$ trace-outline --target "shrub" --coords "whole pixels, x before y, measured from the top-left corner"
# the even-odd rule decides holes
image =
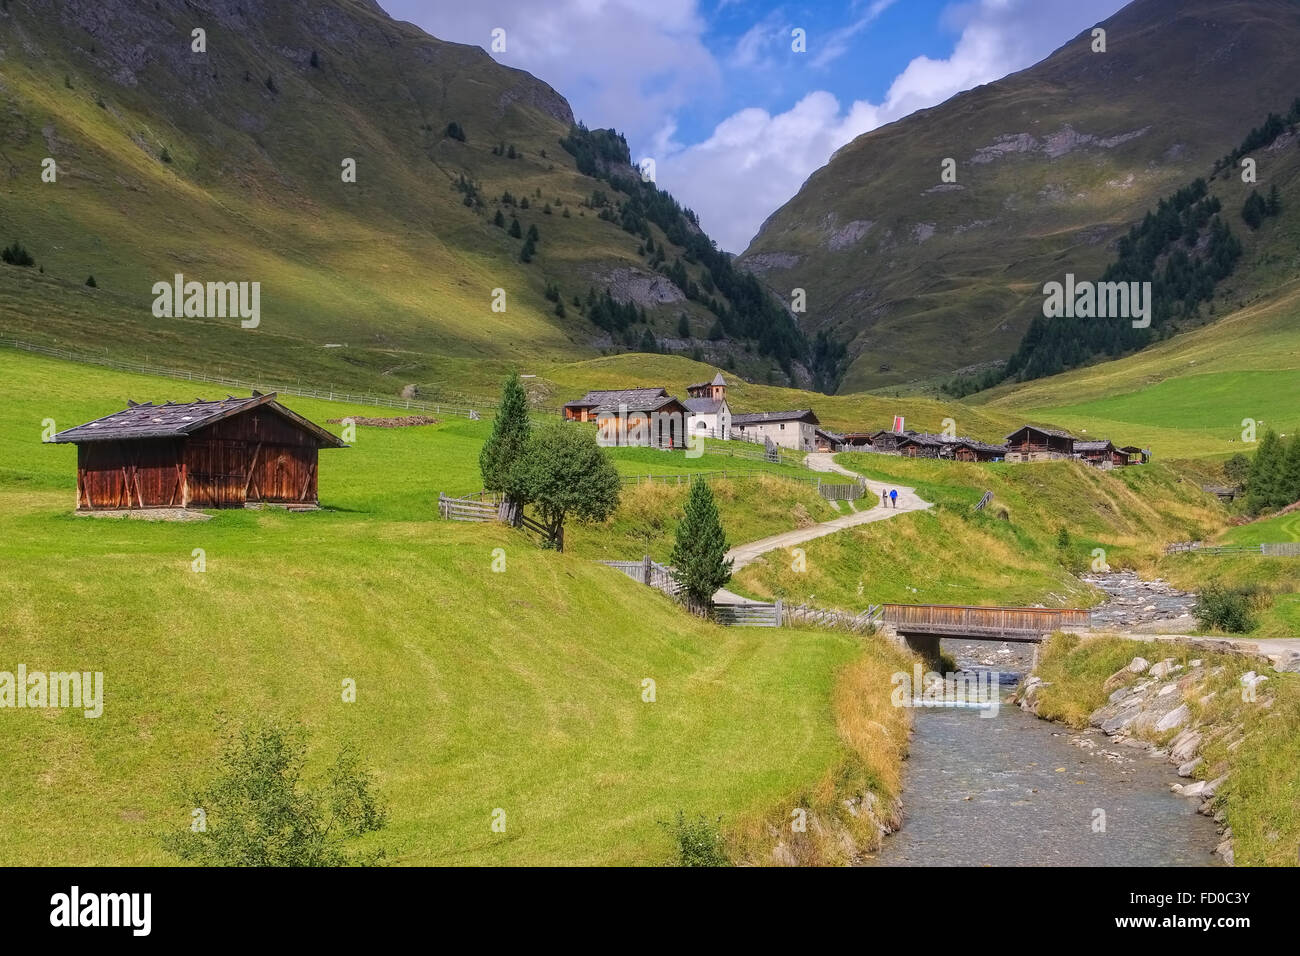
[[[1200,594],[1195,612],[1198,624],[1205,629],[1215,629],[1229,633],[1246,633],[1258,626],[1251,609],[1260,601],[1261,596],[1257,589],[1248,587],[1230,588],[1211,583]]]
[[[96,288],[97,284],[95,279],[93,275],[90,275],[86,281],[85,285],[92,288]]]
[[[346,842],[384,827],[388,817],[373,789],[373,782],[351,749],[343,749],[320,783],[312,787],[302,779],[307,750],[301,731],[289,730],[275,723],[248,725],[227,741],[218,774],[208,786],[187,793],[188,805],[203,811],[201,828],[195,823],[163,838],[164,847],[184,861],[216,866],[350,866],[379,864],[383,851],[355,854],[347,852]]]
[[[687,867],[725,867],[733,865],[723,851],[720,829],[720,817],[713,823],[702,815],[689,820],[683,811],[679,810],[675,820],[658,822],[666,830],[676,845],[677,855],[676,865]]]
[[[451,121],[447,126],[445,132],[445,136],[461,142],[466,142],[466,135],[460,124],[455,121]]]

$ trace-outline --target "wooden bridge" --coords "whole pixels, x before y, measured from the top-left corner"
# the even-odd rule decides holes
[[[1089,611],[1080,609],[1062,609],[883,604],[881,620],[905,636],[962,637],[974,639],[1016,642],[1039,642],[1055,631],[1067,628],[1086,628],[1089,623]]]

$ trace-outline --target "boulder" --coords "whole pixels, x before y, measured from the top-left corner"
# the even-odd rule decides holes
[[[1202,757],[1197,757],[1192,760],[1186,762],[1178,766],[1177,771],[1178,776],[1183,777],[1190,777],[1195,771],[1204,761]]]
[[[1180,704],[1179,706],[1165,714],[1156,721],[1154,728],[1157,732],[1165,732],[1181,726],[1190,718],[1190,711],[1186,704]]]
[[[1163,678],[1177,671],[1182,669],[1182,665],[1175,662],[1171,657],[1163,660],[1152,666],[1149,671],[1149,676],[1156,678]]]
[[[1135,674],[1144,672],[1151,666],[1149,662],[1142,657],[1138,656],[1131,661],[1126,669]]]

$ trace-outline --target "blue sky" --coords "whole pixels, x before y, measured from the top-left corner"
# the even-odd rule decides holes
[[[589,127],[615,127],[626,134],[634,159],[654,158],[658,183],[700,214],[702,226],[728,251],[742,252],[762,222],[840,147],[857,136],[958,93],[1030,65],[1125,5],[1123,0],[735,0],[381,0],[377,0],[392,16],[417,24],[438,38],[490,48],[493,28],[505,29],[506,50],[491,53],[501,63],[527,70],[556,88]],[[806,51],[793,51],[792,30],[805,31]]]

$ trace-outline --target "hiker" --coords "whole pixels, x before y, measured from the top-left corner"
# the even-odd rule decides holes
[[[896,508],[896,503],[898,495],[896,489],[891,489],[889,495],[890,495],[891,507]]]
[[[887,492],[882,488],[881,495],[881,503],[882,507],[888,507],[888,499]]]

